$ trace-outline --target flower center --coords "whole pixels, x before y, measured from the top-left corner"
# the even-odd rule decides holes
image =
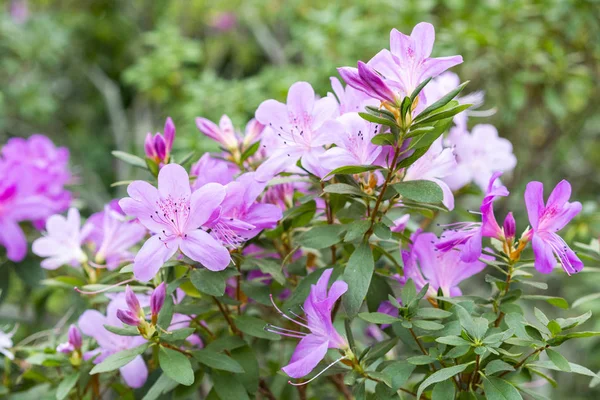
[[[151,218],[155,221],[167,227],[167,229],[162,231],[168,239],[173,235],[180,237],[185,236],[185,229],[190,211],[190,204],[189,197],[174,198],[170,194],[167,198],[157,201],[157,205],[158,209]]]

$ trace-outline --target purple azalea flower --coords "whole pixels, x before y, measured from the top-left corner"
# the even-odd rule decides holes
[[[435,245],[437,249],[443,252],[448,252],[457,247],[462,246],[460,253],[460,259],[465,262],[474,262],[479,258],[482,252],[482,237],[491,237],[499,239],[503,239],[504,232],[497,222],[493,210],[493,203],[497,196],[507,197],[509,193],[506,187],[496,181],[502,175],[501,171],[493,174],[490,180],[483,200],[480,209],[482,216],[482,222],[463,222],[447,225],[447,231],[441,235],[440,239]]]
[[[245,173],[226,186],[226,195],[221,205],[218,215],[207,224],[213,236],[229,247],[235,248],[244,242],[256,236],[264,229],[273,229],[282,217],[282,210],[274,205],[257,202],[257,198],[264,190],[266,183],[255,180],[255,173]]]
[[[324,152],[323,145],[330,143],[327,133],[323,128],[324,122],[336,118],[339,112],[337,102],[329,96],[316,100],[314,91],[311,85],[305,82],[297,82],[290,87],[287,98],[287,105],[272,99],[261,102],[256,112],[256,119],[262,124],[269,127],[278,137],[277,148],[272,151],[268,160],[257,169],[257,178],[262,181],[267,181],[275,175],[295,165],[298,159],[302,159],[302,166],[310,172],[318,176],[324,173],[320,168],[319,156]]]
[[[401,251],[404,264],[404,275],[401,279],[401,284],[410,278],[414,281],[417,290],[421,290],[428,282],[429,286],[427,297],[436,297],[440,288],[444,296],[461,296],[462,293],[458,286],[460,282],[482,271],[485,267],[485,263],[477,260],[470,262],[462,261],[459,253],[455,251],[444,252],[438,251],[435,247],[440,241],[434,233],[422,233],[418,231],[411,236],[412,244],[407,251]],[[491,256],[485,255],[481,258],[492,259]]]
[[[339,110],[341,115],[348,113],[359,112],[363,112],[366,106],[378,106],[378,101],[369,96],[363,92],[348,85],[344,88],[338,78],[334,77],[330,78],[333,94],[328,92],[328,96],[335,96],[336,101],[339,103]]]
[[[168,117],[165,123],[163,134],[157,132],[153,137],[151,133],[147,133],[144,145],[145,152],[147,157],[152,160],[158,165],[162,165],[168,163],[174,140],[175,139],[176,129],[172,119]]]
[[[405,35],[394,29],[390,32],[390,50],[384,49],[377,54],[366,64],[359,61],[358,68],[343,67],[338,69],[340,74],[347,84],[379,100],[399,105],[403,98],[410,95],[419,84],[428,78],[437,76],[449,68],[462,63],[462,56],[457,56],[434,58],[430,58],[435,38],[435,33],[433,25],[422,22],[415,26],[410,36]],[[419,96],[425,101],[423,93]]]
[[[57,346],[56,351],[68,354],[80,349],[82,345],[82,339],[80,330],[76,326],[72,324],[69,328],[68,333],[68,341],[60,344]]]
[[[142,225],[155,234],[146,241],[134,259],[134,275],[137,280],[147,281],[154,277],[163,264],[179,250],[193,260],[201,263],[205,267],[213,271],[224,270],[230,263],[230,254],[224,246],[201,228],[219,207],[225,197],[225,189],[222,185],[211,183],[191,192],[189,178],[184,168],[176,164],[168,164],[161,169],[158,178],[158,189],[144,181],[135,181],[128,186],[129,197],[120,200],[119,204],[126,214],[138,218]]]
[[[568,275],[581,271],[584,265],[561,237],[556,233],[569,223],[582,209],[581,202],[568,202],[571,195],[571,185],[566,180],[562,180],[556,186],[550,195],[547,201],[544,205],[543,184],[535,181],[528,183],[525,193],[525,201],[529,218],[531,229],[524,234],[524,239],[532,241],[532,245],[535,256],[535,268],[542,273],[550,273],[556,264],[556,257]]]
[[[192,189],[195,190],[209,183],[217,183],[222,185],[226,185],[234,180],[234,176],[240,172],[239,168],[234,164],[228,161],[218,158],[212,157],[210,153],[205,153],[196,163],[192,165],[190,172],[191,176],[195,178],[192,185]]]
[[[392,233],[393,232],[402,232],[405,230],[410,219],[410,214],[406,214],[394,220],[393,223],[394,224],[391,228]]]
[[[420,158],[407,169],[403,181],[424,180],[428,180],[437,184],[443,190],[443,203],[449,210],[453,210],[454,206],[454,198],[451,188],[442,180],[455,172],[456,166],[456,160],[452,149],[448,148],[444,149],[442,146],[442,138],[440,137],[434,142],[424,155]]]
[[[147,232],[145,228],[138,221],[126,219],[125,215],[119,206],[116,199],[105,205],[103,212],[92,214],[86,223],[93,229],[87,240],[95,245],[94,267],[103,267],[105,262],[107,269],[112,270],[116,269],[122,262],[133,260],[134,254],[130,252],[130,249],[144,238]]]
[[[122,327],[121,322],[117,316],[117,310],[127,308],[126,293],[120,293],[113,297],[107,307],[106,316],[96,310],[87,310],[79,318],[78,324],[82,332],[86,335],[95,339],[99,347],[84,354],[84,359],[89,359],[95,356],[93,363],[97,364],[101,362],[107,357],[115,353],[132,348],[136,347],[147,341],[142,336],[123,336],[115,334],[105,329],[103,325],[108,325],[116,327]],[[148,374],[148,369],[141,355],[139,355],[130,362],[119,369],[120,373],[127,385],[133,388],[138,388],[143,386],[146,381]],[[149,301],[148,296],[142,295],[138,295],[138,299],[142,307],[149,306]]]
[[[487,187],[489,180],[494,172],[509,172],[515,168],[517,161],[510,141],[499,137],[495,127],[488,124],[475,125],[470,134],[465,130],[457,128],[452,129],[448,138],[449,143],[453,146],[457,161],[457,167],[454,173],[445,177],[444,180],[454,191],[473,181],[483,190]]]
[[[371,143],[371,139],[379,132],[380,126],[376,124],[370,123],[362,118],[356,113],[346,113],[334,121],[329,121],[326,125],[328,130],[328,134],[332,136],[330,140],[337,146],[326,151],[321,157],[322,164],[326,169],[330,171],[343,166],[349,166],[372,165],[378,158],[382,150],[380,146],[375,145]]]
[[[310,373],[325,356],[328,349],[333,348],[344,350],[348,347],[345,339],[334,328],[331,318],[332,309],[337,300],[346,292],[348,287],[346,283],[342,281],[334,282],[328,292],[328,285],[333,269],[328,269],[323,272],[316,285],[312,285],[309,295],[304,304],[305,318],[297,316],[298,321],[285,314],[273,303],[274,306],[283,317],[311,331],[307,333],[269,326],[266,329],[278,334],[301,339],[288,365],[281,369],[292,378],[300,378]]]
[[[32,250],[34,254],[46,258],[41,263],[42,268],[53,270],[65,265],[79,266],[82,262],[87,262],[87,257],[81,246],[93,228],[88,225],[81,228],[80,215],[78,209],[72,208],[68,211],[67,219],[61,215],[54,215],[49,218],[46,223],[46,235],[35,240],[32,245]]]
[[[239,147],[246,148],[259,140],[264,129],[264,125],[254,119],[250,120],[247,124],[243,138],[235,131],[232,121],[227,115],[223,115],[220,120],[218,125],[205,118],[197,117],[196,122],[197,128],[204,134],[222,145],[226,149],[230,151],[237,150]]]

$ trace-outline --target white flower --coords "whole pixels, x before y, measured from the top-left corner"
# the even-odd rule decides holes
[[[9,351],[7,350],[9,349],[13,346],[12,337],[16,331],[17,328],[16,325],[12,332],[6,333],[0,330],[0,353],[2,354],[11,360],[15,359],[14,358],[14,355]]]

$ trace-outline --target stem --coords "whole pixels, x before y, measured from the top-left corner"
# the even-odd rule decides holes
[[[243,333],[237,328],[231,317],[227,306],[222,304],[217,298],[213,296],[213,300],[217,305],[220,311],[224,317],[226,321],[230,327],[233,333],[241,337],[243,337]]]
[[[420,340],[411,327],[409,330],[409,331],[417,344],[419,348],[424,355],[429,356],[428,352],[422,344]],[[434,372],[437,370],[434,364],[433,363],[429,364],[429,365]]]
[[[344,383],[343,380],[343,375],[341,374],[336,374],[328,377],[335,386],[340,394],[342,394],[346,400],[352,400],[352,395],[350,391]]]
[[[266,396],[269,400],[277,400],[277,399],[271,391],[264,379],[261,378],[259,381],[259,388],[262,394]]]
[[[516,370],[517,370],[531,357],[545,350],[547,348],[551,346],[547,345],[546,345],[535,350],[519,362],[512,367]],[[504,371],[503,373],[498,376],[502,377],[513,371]]]
[[[321,182],[321,187],[323,191],[325,194],[324,199],[325,197],[325,208],[327,220],[328,225],[332,225],[334,222],[333,215],[333,211],[331,207],[330,199],[328,194],[324,192],[324,186],[325,188],[324,182]],[[337,251],[336,246],[335,244],[330,246],[331,254],[332,264],[336,264],[337,260],[337,254],[336,256]]]
[[[193,355],[187,351],[179,348],[179,347],[171,345],[171,344],[163,342],[161,342],[160,345],[167,348],[177,351],[187,356],[187,357],[191,357]]]
[[[504,290],[499,294],[498,300],[507,295],[509,290],[511,281],[512,275],[514,271],[514,261],[511,261],[508,265],[508,270],[507,277],[506,277]],[[504,316],[504,312],[500,311],[497,318],[494,323],[494,327],[499,327],[500,323],[501,323]]]
[[[480,363],[480,355],[477,355],[476,358],[476,363],[475,368],[469,380],[468,387],[470,389],[471,389],[473,384],[476,382],[477,374],[479,369]]]

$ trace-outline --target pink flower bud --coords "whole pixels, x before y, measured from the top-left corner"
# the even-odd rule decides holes
[[[153,292],[151,296],[150,303],[151,311],[152,315],[158,315],[164,303],[165,298],[166,294],[166,285],[163,281]]]
[[[64,354],[68,354],[72,353],[75,349],[73,345],[69,342],[64,342],[66,343],[61,343],[57,346],[56,351]]]
[[[151,133],[147,133],[144,144],[144,148],[146,156],[147,157],[151,159],[155,159],[157,156],[154,146],[154,141],[153,137]]]
[[[163,133],[166,146],[166,154],[169,155],[171,151],[174,142],[176,131],[175,125],[170,117],[169,116],[166,120]]]
[[[163,136],[159,133],[157,133],[154,137],[154,145],[158,160],[162,161],[166,161],[167,153],[166,143]]]
[[[138,326],[140,322],[139,318],[134,315],[131,311],[119,309],[116,314],[117,318],[123,323],[127,325],[136,326]]]
[[[259,122],[255,119],[251,119],[246,126],[243,142],[244,147],[248,147],[255,142],[260,138],[264,130],[265,126]]]
[[[516,232],[516,222],[513,216],[512,212],[509,212],[506,217],[503,224],[504,236],[508,239],[514,239]]]
[[[143,315],[143,311],[137,297],[130,287],[131,286],[127,285],[126,290],[126,302],[130,312],[134,315]]]
[[[76,349],[77,349],[81,348],[82,344],[82,338],[81,334],[79,330],[75,325],[71,325],[69,328],[68,335],[68,342]]]

